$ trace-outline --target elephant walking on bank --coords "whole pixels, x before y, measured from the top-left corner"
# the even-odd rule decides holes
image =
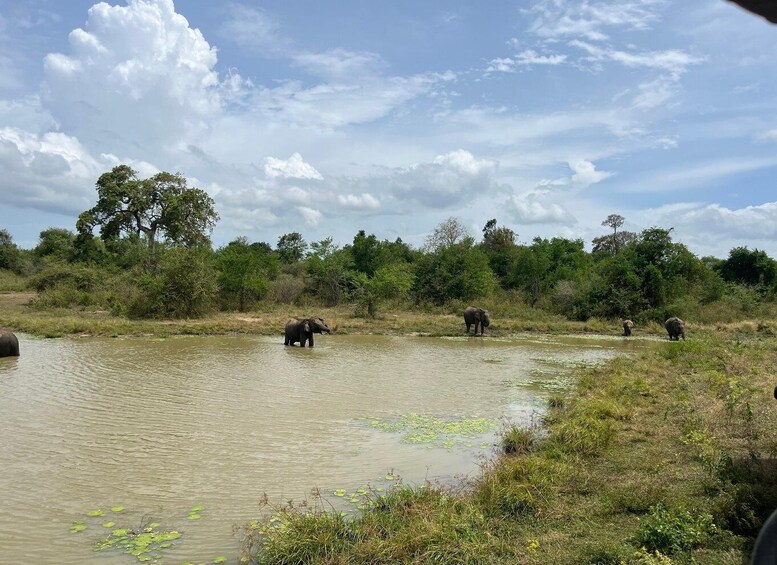
[[[623,336],[631,336],[634,325],[633,321],[627,319],[623,321]]]
[[[0,330],[0,357],[19,356],[20,352],[18,338],[12,332],[5,330]]]
[[[314,347],[313,333],[330,333],[330,330],[322,318],[313,317],[311,318],[295,318],[288,321],[285,327],[285,336],[284,345],[293,345],[298,341],[301,347],[305,347],[308,341],[310,347]]]
[[[466,331],[469,335],[470,326],[474,323],[474,335],[478,336],[478,325],[480,325],[480,335],[484,335],[484,328],[489,326],[491,320],[489,312],[480,308],[469,306],[464,311],[464,318],[466,326]]]
[[[677,317],[672,317],[667,319],[665,323],[665,327],[668,333],[670,340],[679,340],[680,336],[685,341],[685,337],[684,330],[685,326],[684,321]]]

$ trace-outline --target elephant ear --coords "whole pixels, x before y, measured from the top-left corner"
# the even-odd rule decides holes
[[[311,330],[310,322],[309,320],[305,320],[303,324],[303,331],[306,332],[310,332]]]

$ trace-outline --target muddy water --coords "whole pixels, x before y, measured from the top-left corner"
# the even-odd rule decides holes
[[[331,493],[338,489],[385,488],[393,483],[386,478],[390,471],[412,485],[476,472],[478,456],[491,455],[499,420],[527,421],[544,406],[548,396],[568,386],[570,365],[599,362],[634,346],[622,340],[520,337],[507,340],[472,338],[453,339],[363,336],[320,336],[314,349],[285,348],[278,337],[186,337],[163,339],[37,339],[21,336],[22,357],[0,359],[0,563],[66,564],[71,563],[137,563],[136,558],[113,551],[93,552],[92,544],[112,531],[101,523],[132,527],[153,521],[184,534],[162,557],[163,563],[209,562],[222,555],[235,564],[239,545],[231,528],[261,514],[257,503],[265,492],[272,502],[304,499],[316,485],[341,507],[349,504]],[[411,436],[395,424],[410,413],[443,421],[480,418],[493,424],[469,433]],[[186,519],[193,505],[205,506],[198,521]],[[70,526],[80,519],[88,526],[84,532],[69,534]],[[87,511],[103,509],[104,517],[86,518]],[[119,513],[110,512],[115,505],[126,509]]]

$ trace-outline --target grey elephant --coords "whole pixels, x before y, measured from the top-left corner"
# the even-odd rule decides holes
[[[633,327],[634,327],[634,322],[628,319],[623,321],[623,336],[631,336]]]
[[[484,328],[489,326],[491,321],[490,314],[489,312],[480,308],[469,306],[464,311],[464,317],[467,333],[469,333],[470,327],[474,323],[474,335],[478,336],[478,327],[480,324],[480,331],[481,337],[484,333]]]
[[[12,332],[5,330],[0,330],[0,357],[15,356],[19,356],[20,352],[18,338]]]
[[[315,317],[309,318],[294,318],[288,321],[285,327],[285,336],[284,345],[293,345],[298,341],[301,347],[305,347],[308,341],[310,347],[314,347],[313,333],[330,333],[330,329],[326,324],[322,318]]]
[[[684,333],[685,325],[684,321],[677,317],[672,317],[667,319],[665,323],[665,327],[668,333],[670,340],[679,340],[680,336],[685,341],[685,335]]]

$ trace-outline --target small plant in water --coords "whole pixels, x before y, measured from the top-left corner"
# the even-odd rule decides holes
[[[402,441],[406,443],[423,444],[451,449],[456,445],[465,445],[467,442],[465,438],[473,438],[493,431],[496,426],[496,421],[485,418],[478,418],[454,420],[447,420],[412,413],[398,418],[375,419],[369,423],[372,427],[381,431],[402,434]]]
[[[113,530],[110,535],[96,542],[94,550],[98,552],[109,549],[117,549],[136,557],[139,562],[144,562],[160,558],[163,550],[173,547],[173,541],[181,538],[181,532],[174,530],[160,530],[150,525],[139,529],[121,528]]]

